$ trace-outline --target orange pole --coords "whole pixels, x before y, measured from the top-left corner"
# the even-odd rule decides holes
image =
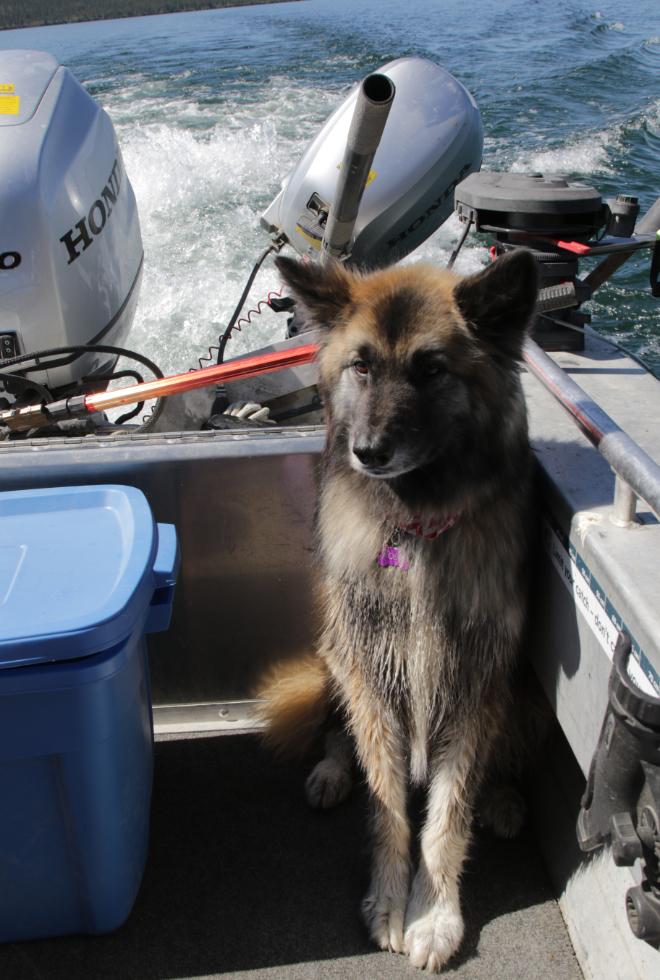
[[[89,414],[151,399],[209,386],[223,382],[311,363],[320,349],[319,345],[308,344],[296,348],[264,354],[152,381],[102,393],[85,396],[84,403],[77,399],[67,399],[48,405],[38,404],[19,409],[0,412],[0,426],[7,426],[13,430],[23,430],[47,425],[55,419],[49,417],[49,410],[61,409],[67,415],[58,417],[83,417]],[[79,401],[78,405],[66,406],[69,401]]]
[[[209,386],[227,381],[311,363],[320,348],[315,344],[308,344],[293,349],[278,351],[210,367],[187,373],[97,394],[85,396],[85,405],[90,413],[102,411],[141,401],[183,392]]]

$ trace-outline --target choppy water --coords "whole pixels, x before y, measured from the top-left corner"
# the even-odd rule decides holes
[[[145,248],[144,283],[130,345],[154,357],[167,373],[193,366],[225,325],[257,254],[269,241],[259,226],[259,214],[273,198],[310,137],[355,81],[392,58],[414,54],[434,60],[457,76],[473,94],[481,110],[486,135],[483,169],[558,170],[592,182],[608,197],[620,191],[638,194],[644,211],[660,196],[660,6],[656,0],[554,0],[304,0],[291,3],[2,32],[0,46],[48,50],[66,64],[113,118],[137,199]],[[660,308],[648,289],[648,258],[631,259],[592,301],[593,326],[648,358],[660,373]],[[233,354],[282,335],[284,320],[267,311],[230,343]],[[453,217],[414,256],[445,264],[459,229]],[[471,236],[456,265],[457,271],[477,270],[488,258],[486,240]],[[279,285],[274,268],[266,263],[251,296],[257,301]]]

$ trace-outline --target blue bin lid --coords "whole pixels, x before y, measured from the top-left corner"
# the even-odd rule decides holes
[[[126,486],[103,485],[4,492],[0,494],[0,668],[45,662],[69,660],[97,653],[125,640],[131,634],[150,603],[155,587],[162,584],[154,570],[158,549],[158,530],[146,499],[139,490]]]

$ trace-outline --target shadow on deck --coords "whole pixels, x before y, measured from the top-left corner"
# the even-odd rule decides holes
[[[310,811],[303,794],[305,767],[272,763],[251,735],[161,740],[157,744],[149,856],[144,879],[131,916],[123,927],[106,937],[77,936],[0,946],[0,975],[6,980],[163,980],[239,976],[246,979],[286,980],[420,976],[405,957],[379,952],[369,941],[359,915],[360,900],[368,885],[366,794],[360,786],[347,803],[331,812]],[[533,838],[528,831],[515,841],[500,841],[487,832],[479,831],[463,878],[462,899],[467,929],[463,947],[445,973],[462,980],[580,980],[582,976]]]

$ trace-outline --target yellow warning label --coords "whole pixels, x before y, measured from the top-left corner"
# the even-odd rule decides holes
[[[296,231],[306,240],[319,251],[321,248],[321,241],[313,238],[298,224],[296,226]]]
[[[0,84],[0,94],[14,94],[14,84]]]
[[[373,170],[370,170],[367,180],[365,184],[365,189],[369,186],[372,181],[378,176]],[[337,169],[341,169],[341,161],[338,165]]]
[[[19,111],[20,96],[12,96],[0,95],[0,114],[13,114],[17,115]]]

